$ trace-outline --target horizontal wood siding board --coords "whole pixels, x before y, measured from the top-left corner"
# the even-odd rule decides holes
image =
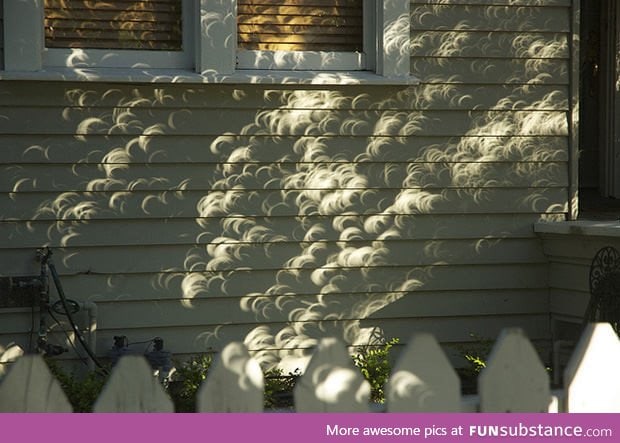
[[[391,241],[382,241],[373,245],[368,242],[314,242],[306,245],[294,242],[256,243],[241,243],[237,242],[200,245],[170,245],[165,248],[165,254],[157,244],[139,246],[83,248],[61,248],[56,252],[66,258],[55,265],[60,272],[109,273],[147,273],[168,270],[179,272],[189,272],[197,266],[206,271],[221,272],[233,271],[242,269],[275,270],[317,269],[327,274],[338,273],[340,268],[348,266],[365,269],[381,269],[393,266],[429,266],[437,262],[455,265],[476,264],[492,264],[500,260],[505,263],[545,263],[545,257],[537,247],[537,240],[517,239],[488,241],[480,240],[421,241],[403,239]],[[0,253],[0,262],[5,263],[2,271],[8,275],[17,275],[24,264],[33,259],[33,251],[26,249],[2,249]],[[299,258],[312,254],[312,260],[307,264]],[[237,257],[243,254],[243,260]]]
[[[580,263],[589,266],[597,251],[606,246],[620,247],[620,239],[612,237],[599,236],[601,237],[580,235],[579,232],[571,235],[563,235],[543,234],[543,243],[545,252],[549,257],[552,262],[565,262]]]
[[[356,320],[344,321],[342,323],[327,320],[323,321],[288,322],[265,322],[258,330],[253,323],[242,323],[215,325],[166,326],[155,323],[150,327],[134,328],[131,324],[120,328],[108,328],[102,325],[97,334],[98,355],[107,356],[115,335],[127,335],[130,343],[135,343],[129,347],[139,354],[154,337],[163,337],[166,349],[174,349],[175,355],[187,353],[204,352],[217,352],[232,341],[247,341],[248,336],[264,339],[256,343],[249,343],[250,351],[312,350],[316,345],[316,341],[323,337],[343,336],[343,325],[354,326],[360,322]],[[401,338],[401,344],[405,344],[414,332],[431,332],[443,344],[453,343],[458,344],[469,342],[472,336],[493,340],[506,327],[523,327],[531,340],[545,339],[549,333],[547,322],[541,321],[546,314],[529,314],[505,315],[442,317],[407,319],[378,319],[372,322],[377,329],[385,331],[387,337]],[[295,328],[303,333],[296,340],[275,345],[274,334]],[[22,314],[21,318],[16,319],[16,326],[30,320],[28,314]],[[359,346],[369,344],[359,339],[351,341],[350,346]],[[55,332],[52,337],[60,342],[64,340],[64,333]],[[27,344],[28,337],[25,333],[21,339]],[[0,341],[4,337],[0,331]],[[366,326],[363,320],[360,325]],[[141,346],[134,345],[141,342]]]
[[[438,84],[465,84],[488,85],[503,85],[508,84],[515,85],[540,84],[562,86],[569,84],[569,66],[567,61],[555,59],[538,59],[534,60],[511,58],[502,59],[496,58],[467,58],[445,57],[411,57],[412,71],[427,83]]]
[[[312,280],[313,269],[304,269],[284,275],[284,285],[279,285],[281,270],[242,270],[226,272],[211,272],[202,270],[187,272],[122,273],[100,274],[72,269],[61,275],[63,287],[68,297],[81,301],[91,300],[97,302],[109,301],[166,299],[173,297],[191,307],[193,300],[215,297],[236,297],[240,299],[250,295],[275,297],[291,295],[291,288],[288,284],[292,284],[297,295],[321,296],[334,293],[317,286]],[[378,268],[366,273],[365,278],[360,278],[360,269],[343,267],[342,274],[351,276],[339,282],[339,293],[349,293],[398,295],[404,292],[386,287],[386,282],[404,282],[414,277],[423,284],[409,291],[464,291],[473,292],[485,290],[495,291],[508,290],[524,291],[535,290],[548,290],[546,267],[538,263],[495,263],[491,264],[440,265],[420,266],[413,268],[409,266]],[[193,294],[184,294],[182,282],[203,281],[212,283]],[[37,276],[39,271],[36,261],[31,254],[25,267],[19,276]],[[378,281],[382,284],[381,289],[377,285]],[[248,281],[253,283],[248,289]]]
[[[571,15],[570,8],[558,8],[540,5],[534,6],[514,6],[470,5],[465,6],[450,4],[418,5],[414,4],[411,11],[412,23],[412,28],[418,31],[457,30],[467,31],[473,29],[479,31],[511,31],[518,30],[522,32],[558,32],[569,33],[571,29]]]
[[[550,263],[549,276],[549,284],[550,288],[558,290],[569,290],[575,292],[589,294],[589,273],[590,263],[561,262],[555,260]]]
[[[56,134],[77,135],[108,134],[120,131],[126,135],[144,135],[146,130],[177,135],[264,135],[266,129],[255,120],[278,123],[268,134],[274,136],[299,136],[328,134],[347,136],[477,136],[568,136],[567,116],[565,112],[555,111],[421,111],[399,112],[393,111],[275,110],[257,114],[249,110],[230,110],[225,113],[215,110],[206,109],[182,110],[117,108],[103,113],[87,108],[67,108],[60,116],[56,110],[48,108],[6,107],[0,109],[0,132],[7,134],[34,134],[47,135]]]
[[[28,193],[18,195],[0,194],[0,206],[5,207],[3,220],[54,220],[58,219],[73,220],[96,218],[111,219],[121,216],[125,218],[148,218],[245,215],[250,216],[276,216],[335,215],[328,205],[305,205],[302,209],[296,201],[301,191],[289,191],[284,197],[280,191],[251,190],[216,192],[215,197],[224,199],[236,197],[243,210],[225,213],[219,208],[203,206],[204,192],[194,191],[165,191],[157,193],[142,191],[127,193],[94,192],[58,194],[42,193]],[[420,189],[404,190],[400,189],[359,192],[359,199],[348,205],[347,214],[358,214],[362,215],[390,213],[417,214],[449,214],[462,213],[487,214],[543,214],[564,213],[567,198],[565,188],[542,188],[503,188],[439,189],[434,192]]]
[[[293,90],[282,87],[270,87],[229,85],[205,86],[193,85],[190,89],[177,85],[161,85],[155,88],[137,84],[128,90],[96,83],[82,84],[69,83],[66,89],[54,87],[52,82],[14,82],[6,81],[0,82],[0,106],[6,107],[25,106],[39,108],[54,108],[60,113],[62,108],[87,108],[93,112],[123,108],[132,109],[183,109],[191,110],[197,108],[225,111],[245,109],[258,113],[266,110],[309,109],[406,111],[417,110],[435,110],[440,111],[459,110],[568,110],[568,85],[542,84],[543,83],[522,85],[514,84],[421,84],[413,88],[390,86],[355,86],[327,89],[323,86],[308,87],[299,85]],[[327,137],[331,134],[321,134]]]
[[[499,31],[456,30],[450,31],[428,30],[424,31],[412,30],[412,49],[414,57],[452,57],[488,59],[493,58],[511,58],[536,60],[541,59],[554,59],[567,60],[570,56],[569,33],[539,32]]]
[[[249,351],[273,351],[273,358],[287,350],[306,350],[310,354],[321,337],[343,336],[343,325],[330,321],[308,322],[294,325],[305,333],[289,344],[274,344],[273,336],[279,332],[286,332],[288,323],[266,323],[258,330],[251,324],[237,324],[208,327],[197,326],[184,328],[179,327],[163,328],[121,329],[103,330],[98,335],[103,350],[113,342],[113,336],[129,332],[133,341],[145,341],[157,336],[165,337],[166,347],[182,353],[213,351],[219,351],[227,344],[233,341],[247,341],[248,335],[264,339],[257,343],[249,343]],[[432,318],[411,320],[394,319],[374,322],[376,328],[385,332],[386,336],[401,338],[405,344],[414,332],[430,332],[443,344],[471,342],[471,335],[493,339],[506,327],[522,327],[530,339],[537,340],[546,339],[549,333],[549,329],[542,313],[526,316],[521,315]],[[352,341],[351,346],[361,346],[369,343],[360,339]]]
[[[248,305],[248,298],[228,297],[215,297],[194,299],[191,307],[182,305],[178,300],[118,300],[97,302],[100,330],[149,328],[155,326],[163,328],[204,326],[209,327],[225,324],[251,324],[257,321],[265,323],[284,323],[295,320],[295,312],[300,307],[306,306],[321,310],[341,306],[349,307],[339,320],[344,321],[358,321],[359,312],[367,309],[373,320],[402,319],[404,314],[413,319],[478,316],[489,315],[528,315],[545,313],[548,309],[545,291],[538,290],[509,291],[496,291],[466,292],[459,291],[424,293],[403,293],[401,298],[377,311],[372,306],[382,297],[381,293],[336,294],[314,295],[305,295],[262,297],[255,310],[239,307]],[[27,309],[0,310],[3,320],[2,333],[24,333],[30,326],[32,315],[38,319],[39,312]],[[284,305],[288,309],[272,309],[277,305]],[[82,311],[76,319],[81,321]]]
[[[466,188],[491,186],[496,188],[509,187],[561,187],[569,185],[566,164],[555,162],[480,162],[472,161],[455,163],[433,162],[399,163],[391,162],[339,163],[282,163],[210,164],[139,164],[117,163],[74,165],[69,166],[48,164],[31,165],[18,168],[14,166],[0,166],[0,192],[10,192],[16,194],[31,192],[86,192],[91,190],[124,191],[144,190],[161,191],[203,190],[207,192],[238,189],[307,190],[318,189],[325,193],[351,190],[408,189]],[[316,184],[312,177],[311,169],[323,171],[325,175],[338,174],[350,177],[346,180],[324,179]]]
[[[582,292],[560,289],[550,288],[550,311],[555,315],[573,317],[575,323],[580,326],[585,315],[590,298],[590,294],[587,292]]]
[[[129,159],[133,162],[153,164],[168,164],[176,160],[181,165],[188,163],[205,163],[226,164],[239,152],[246,163],[286,161],[296,159],[320,163],[326,158],[337,160],[354,159],[369,161],[417,162],[427,157],[427,152],[434,150],[443,153],[447,158],[460,152],[459,147],[479,147],[481,154],[487,153],[489,162],[493,159],[505,161],[524,162],[548,161],[555,162],[567,162],[567,136],[500,136],[488,137],[482,136],[460,137],[438,136],[382,137],[318,136],[289,136],[279,137],[267,135],[247,136],[168,136],[164,135],[128,136],[120,134],[106,135],[90,135],[78,138],[64,134],[40,136],[24,134],[20,135],[0,135],[0,152],[5,163],[26,168],[28,164],[101,164],[118,156]],[[308,154],[293,155],[295,147],[307,146]],[[319,156],[309,155],[315,146]]]
[[[288,239],[301,242],[314,238],[319,240],[336,241],[347,238],[336,227],[341,222],[355,229],[356,238],[370,241],[379,240],[380,233],[371,230],[374,221],[390,226],[398,223],[402,238],[415,238],[420,240],[485,239],[490,241],[506,238],[530,238],[534,236],[530,226],[541,218],[539,214],[500,214],[496,215],[454,214],[446,216],[434,215],[420,215],[412,216],[391,214],[380,216],[369,216],[349,215],[339,217],[311,216],[293,218],[287,217],[238,217],[196,218],[122,219],[72,221],[55,221],[33,220],[26,223],[22,221],[0,221],[0,237],[5,239],[3,246],[7,248],[37,248],[44,244],[54,247],[68,246],[77,247],[117,246],[137,246],[155,242],[160,246],[184,244],[190,241],[196,244],[204,244],[218,235],[231,235],[237,225],[261,226]],[[321,237],[312,236],[312,231],[321,228]]]
[[[321,307],[318,297],[308,295],[286,296],[263,300],[263,306],[275,307],[276,303],[287,306],[287,310],[270,309],[260,310],[240,309],[239,304],[245,304],[243,300],[231,297],[200,299],[195,300],[191,307],[184,306],[176,300],[128,301],[98,302],[98,314],[102,320],[100,326],[109,329],[121,329],[130,323],[132,328],[148,328],[155,324],[161,327],[216,326],[225,318],[225,324],[251,324],[259,319],[266,323],[295,321],[295,310],[303,306],[314,307],[318,310],[337,306],[350,307],[343,311],[340,320],[344,321],[359,320],[357,310],[363,310],[365,305],[370,304],[373,294],[344,294],[324,295],[319,299],[325,302]],[[432,318],[495,315],[528,315],[545,313],[548,309],[548,299],[544,291],[524,291],[520,293],[505,291],[475,293],[463,292],[415,293],[405,294],[398,300],[375,312],[372,307],[368,306],[372,320],[401,319],[405,317],[415,318]],[[374,296],[380,299],[381,294]]]

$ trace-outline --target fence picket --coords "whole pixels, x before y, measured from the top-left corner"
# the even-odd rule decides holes
[[[418,333],[413,336],[394,368],[386,389],[387,403],[387,411],[392,412],[458,412],[460,408],[460,380],[448,359],[433,335],[425,333]]]
[[[616,376],[620,363],[620,340],[609,324],[590,324],[585,330],[565,371],[565,388],[551,397],[548,374],[532,345],[520,328],[503,330],[478,381],[479,395],[460,398],[459,380],[435,338],[429,334],[415,334],[395,367],[386,390],[389,412],[450,412],[454,411],[479,412],[591,412],[620,413],[620,379]],[[355,366],[343,343],[337,339],[329,338],[321,341],[304,373],[297,382],[294,392],[296,412],[369,412],[370,385]],[[263,410],[264,381],[260,367],[242,343],[234,343],[225,347],[200,390],[197,398],[198,410],[202,412],[259,412]],[[9,372],[0,382],[0,412],[71,412],[72,408],[60,385],[51,373],[40,355],[26,355],[16,359]],[[173,412],[173,405],[143,356],[121,357],[95,404],[94,412]],[[553,411],[550,404],[555,401]]]
[[[355,366],[343,343],[335,338],[324,338],[320,342],[304,373],[297,382],[294,391],[295,408],[297,412],[369,412],[370,385],[362,376]]]
[[[615,413],[620,412],[620,380],[617,375],[620,367],[620,342],[617,335],[609,323],[593,323],[586,327],[567,366],[564,374],[567,412],[598,412]]]
[[[244,343],[234,342],[224,348],[209,375],[199,390],[197,400],[197,408],[199,412],[263,412],[264,384],[263,374],[258,362],[251,357]]]
[[[508,328],[501,333],[491,352],[487,365],[482,371],[478,380],[478,385],[481,412],[547,412],[551,401],[550,383],[548,374],[535,349],[520,328]]]
[[[31,412],[57,412],[61,413],[72,412],[72,408],[58,381],[52,375],[41,355],[27,355],[19,358],[15,363],[0,385],[0,412],[12,412],[16,413]]]
[[[114,368],[110,377],[94,406],[94,412],[174,412],[174,407],[172,402],[153,373],[151,368],[144,357],[135,355],[126,355],[120,359]]]

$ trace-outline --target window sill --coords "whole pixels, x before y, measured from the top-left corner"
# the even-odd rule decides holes
[[[0,80],[47,81],[78,81],[116,83],[178,83],[201,84],[289,84],[334,85],[416,85],[420,83],[419,79],[414,76],[398,77],[385,77],[371,72],[361,71],[340,72],[336,71],[287,71],[241,70],[229,75],[215,74],[200,74],[185,70],[136,68],[128,69],[98,68],[48,68],[40,71],[0,71]]]
[[[584,236],[615,237],[620,238],[620,222],[616,221],[593,221],[579,220],[577,221],[555,222],[542,222],[534,224],[534,231],[539,234],[573,235]]]

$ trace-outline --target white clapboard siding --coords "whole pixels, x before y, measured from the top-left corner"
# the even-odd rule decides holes
[[[219,352],[230,342],[241,341],[271,361],[297,356],[324,336],[337,336],[353,346],[365,342],[367,328],[382,329],[385,337],[400,337],[404,346],[413,331],[430,331],[442,345],[471,342],[470,333],[493,338],[503,326],[520,326],[537,345],[550,342],[548,283],[566,279],[547,279],[547,259],[531,226],[539,220],[564,220],[569,209],[571,156],[574,128],[569,126],[576,77],[570,74],[576,56],[573,0],[411,0],[411,68],[424,83],[411,88],[391,85],[278,84],[190,84],[181,82],[131,83],[4,80],[0,86],[0,279],[39,275],[35,249],[47,244],[56,251],[56,263],[68,298],[97,303],[97,354],[102,357],[117,334],[135,342],[161,336],[170,350],[181,357],[211,348]],[[20,306],[21,311],[0,309],[0,350],[15,342],[29,352],[30,306]],[[179,0],[92,2],[107,10],[123,3],[151,5],[178,13]],[[303,0],[304,5],[362,4],[361,0]],[[83,0],[45,0],[48,10],[63,3],[77,7]],[[249,20],[257,5],[276,1],[242,1]],[[75,40],[75,36],[49,33],[60,43]],[[561,295],[552,289],[552,305],[560,305]],[[47,20],[58,30],[57,16]],[[78,361],[75,351],[64,357]],[[97,35],[83,42],[102,40]]]
[[[616,374],[620,362],[620,342],[608,323],[597,323],[587,327],[567,369],[564,389],[550,392],[549,379],[524,332],[516,328],[505,329],[497,340],[487,363],[487,367],[479,378],[479,395],[461,397],[453,369],[433,336],[425,333],[414,334],[395,366],[387,387],[386,412],[620,412],[620,381]],[[369,400],[370,386],[354,365],[343,343],[335,338],[321,340],[306,371],[296,383],[294,394],[296,412],[367,412],[372,409]],[[258,364],[249,354],[245,346],[237,342],[228,345],[204,381],[197,398],[198,412],[263,412],[263,378]],[[120,359],[94,408],[94,412],[172,412],[172,404],[142,356],[125,356]],[[0,384],[0,412],[70,412],[71,408],[58,383],[51,374],[40,356],[21,356]]]

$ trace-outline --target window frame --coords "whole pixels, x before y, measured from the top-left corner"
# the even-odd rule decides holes
[[[330,66],[319,63],[298,69],[294,66],[276,65],[274,69],[265,69],[273,66],[258,65],[258,69],[242,69],[238,64],[237,37],[237,0],[183,0],[184,36],[185,55],[180,59],[163,54],[157,55],[157,51],[129,50],[113,50],[118,56],[110,57],[110,51],[96,49],[59,51],[55,48],[45,48],[43,23],[44,11],[42,0],[11,0],[4,2],[4,71],[0,72],[0,79],[47,79],[154,82],[233,83],[252,83],[417,84],[418,80],[410,72],[410,54],[409,47],[410,31],[409,0],[365,0],[364,67],[336,63]],[[67,63],[68,55],[73,55],[80,63]],[[317,53],[301,51],[306,58],[316,57]],[[90,59],[76,57],[83,51]],[[355,53],[341,53],[351,57],[360,57]],[[331,55],[341,55],[336,53],[325,52]]]

